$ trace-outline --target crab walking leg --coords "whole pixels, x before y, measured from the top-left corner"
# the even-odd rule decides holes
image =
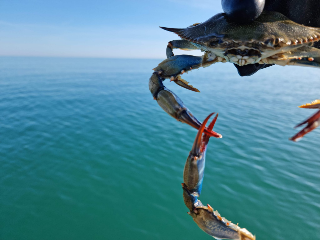
[[[171,91],[163,85],[162,80],[156,72],[152,74],[152,75],[149,81],[149,88],[152,94],[157,101],[160,107],[171,116],[177,120],[181,122],[186,123],[191,126],[197,129],[202,125],[193,115],[184,104],[180,98]],[[205,129],[204,131],[211,136],[218,138],[222,138],[221,134]]]
[[[308,125],[304,128],[294,136],[291,138],[290,139],[290,140],[295,141],[297,141],[301,139],[302,137],[316,128],[320,125],[320,110],[303,122],[297,125],[296,127],[302,126],[302,125],[306,124]],[[301,108],[318,109],[320,109],[320,100],[316,100],[310,104],[306,104],[299,107]]]
[[[234,224],[222,217],[220,215],[217,211],[213,211],[213,209],[210,205],[204,206],[197,197],[200,195],[203,177],[204,167],[206,148],[210,137],[204,131],[205,125],[210,117],[214,114],[212,112],[204,121],[199,130],[194,143],[187,160],[184,171],[184,179],[185,183],[182,184],[183,192],[183,196],[185,204],[190,210],[188,213],[202,230],[213,237],[219,239],[250,240],[254,240],[255,238],[249,231]],[[218,115],[216,116],[207,129],[211,131],[217,119]]]
[[[291,51],[286,53],[284,53],[264,59],[263,59],[258,63],[263,63],[274,64],[284,66],[296,66],[309,67],[313,67],[320,68],[320,50],[311,46],[304,46]]]
[[[169,42],[168,41],[167,49],[166,47],[166,52],[167,58],[174,56],[173,51],[173,49],[178,48],[178,49],[187,50],[197,50],[199,49],[190,42],[186,40],[173,40]]]
[[[315,58],[311,57],[306,57],[308,58],[304,58],[300,60],[301,59],[297,59],[289,60],[291,61],[287,64],[290,65],[306,67],[311,67],[320,68],[320,59],[319,57]]]

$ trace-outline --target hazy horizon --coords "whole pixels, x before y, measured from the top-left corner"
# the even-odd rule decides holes
[[[172,33],[162,30],[158,26],[179,27],[186,27],[194,23],[204,21],[222,10],[220,1],[204,0],[200,4],[190,0],[176,0],[150,1],[143,0],[137,1],[124,0],[115,2],[98,0],[94,2],[86,0],[79,1],[69,0],[63,2],[31,0],[27,3],[20,0],[0,3],[0,56],[45,57],[81,57],[161,59],[165,57],[165,49],[168,41],[180,38]]]

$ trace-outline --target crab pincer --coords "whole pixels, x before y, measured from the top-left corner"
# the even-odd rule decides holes
[[[308,125],[291,138],[290,139],[290,140],[295,141],[297,141],[301,139],[302,137],[316,128],[320,125],[320,110],[306,120],[297,125],[295,128],[299,127],[305,124],[307,124]],[[315,100],[314,102],[310,103],[300,106],[300,108],[316,109],[320,109],[320,100]]]
[[[177,120],[181,122],[185,123],[197,129],[200,129],[201,124],[198,120],[190,111],[184,104],[180,98],[175,94],[164,86],[162,82],[163,80],[156,71],[152,75],[149,81],[149,88],[154,98],[158,103],[161,108],[171,116]],[[211,130],[206,129],[202,130],[210,136],[218,138],[222,138],[222,135]]]
[[[209,119],[214,113],[211,113],[204,121],[199,129],[192,148],[186,162],[183,175],[184,183],[182,183],[184,203],[190,211],[188,213],[202,230],[211,236],[218,239],[225,239],[223,238],[238,240],[254,240],[255,238],[249,231],[234,224],[223,217],[209,205],[205,206],[198,198],[201,192],[204,174],[206,151],[210,136],[204,132],[205,126]],[[218,113],[210,124],[207,129],[212,130],[218,117]]]
[[[245,228],[240,228],[239,226],[234,224],[226,219],[220,216],[219,211],[214,211],[212,207],[208,204],[207,206],[203,206],[197,207],[192,211],[188,213],[202,230],[211,236],[217,239],[221,239],[244,240],[253,240],[257,239]]]
[[[184,182],[188,189],[194,194],[199,196],[201,193],[204,174],[205,164],[205,158],[207,145],[209,141],[210,136],[204,132],[205,126],[209,119],[214,113],[211,113],[204,121],[199,129],[197,134],[192,148],[185,164],[183,176]],[[217,114],[207,129],[211,131],[219,115]]]

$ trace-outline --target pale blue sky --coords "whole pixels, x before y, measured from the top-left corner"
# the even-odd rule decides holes
[[[53,56],[76,57],[106,57],[129,58],[164,58],[167,42],[174,39],[179,39],[178,36],[160,29],[159,26],[176,27],[186,27],[197,22],[203,22],[215,14],[222,11],[220,0],[204,0],[200,1],[190,0],[114,0],[26,0],[0,0],[0,56]]]

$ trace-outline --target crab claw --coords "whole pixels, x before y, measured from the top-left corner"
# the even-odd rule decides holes
[[[320,125],[320,110],[317,112],[308,119],[301,123],[296,126],[295,128],[301,126],[305,124],[307,124],[308,125],[289,140],[296,141],[297,141],[301,139],[302,137],[316,128]]]
[[[192,148],[188,157],[185,164],[183,176],[184,182],[186,187],[191,193],[195,197],[194,200],[196,203],[197,198],[201,193],[204,174],[205,164],[205,160],[206,148],[209,141],[210,136],[204,132],[205,126],[209,119],[214,113],[211,113],[204,121],[199,129]],[[211,123],[207,129],[211,131],[217,119],[218,113]]]
[[[224,218],[216,211],[215,212],[210,205],[204,206],[198,198],[201,192],[202,185],[204,174],[206,149],[210,138],[210,136],[204,132],[205,126],[209,119],[214,113],[211,113],[203,122],[197,133],[194,143],[186,162],[183,175],[184,182],[182,185],[184,202],[190,211],[188,213],[202,230],[211,236],[217,239],[249,240],[255,240],[255,237],[247,230],[236,225]],[[218,117],[218,113],[208,127],[208,130],[212,130]]]
[[[184,104],[180,98],[175,94],[164,86],[157,72],[154,72],[149,81],[149,88],[154,97],[157,101],[161,108],[171,116],[177,120],[181,122],[185,123],[197,129],[199,129],[202,123],[198,121]],[[222,135],[213,131],[209,130],[205,128],[204,132],[210,136],[218,138],[222,138]]]
[[[253,240],[257,239],[245,228],[241,228],[224,218],[220,216],[220,215],[217,211],[213,211],[213,208],[209,205],[207,206],[203,206],[195,207],[189,214],[193,219],[199,227],[201,229],[208,234],[213,237],[217,239],[224,239],[245,240]]]
[[[193,146],[190,152],[190,154],[192,154],[196,156],[199,156],[205,152],[206,148],[207,145],[209,141],[210,135],[207,135],[205,131],[205,126],[211,116],[216,113],[212,113],[207,116],[207,117],[203,122],[197,133]],[[217,114],[207,129],[207,130],[212,131],[218,117],[218,112]],[[201,141],[202,139],[202,135],[204,132],[203,141]]]

